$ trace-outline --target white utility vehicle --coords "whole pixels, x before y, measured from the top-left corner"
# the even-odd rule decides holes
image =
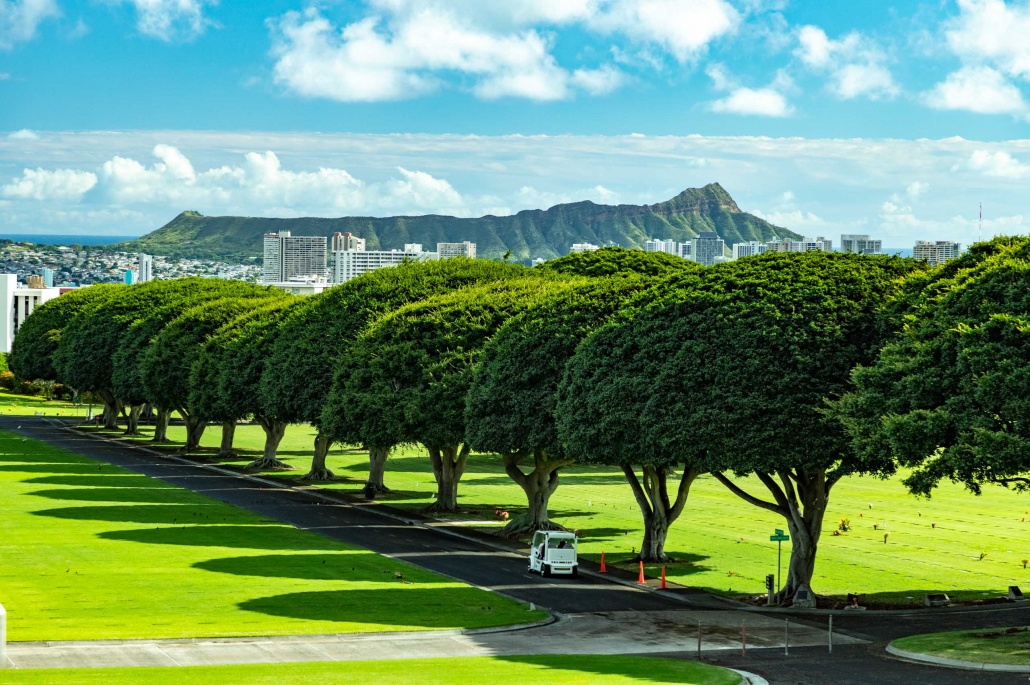
[[[546,577],[559,574],[577,577],[578,573],[578,560],[577,556],[578,542],[575,533],[560,531],[537,531],[533,536],[529,559],[529,572],[537,572]]]

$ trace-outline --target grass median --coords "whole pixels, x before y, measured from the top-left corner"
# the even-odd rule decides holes
[[[38,685],[55,682],[57,675],[62,685],[116,685],[145,682],[149,685],[196,685],[212,683],[246,683],[250,685],[297,685],[317,682],[325,684],[364,682],[379,685],[406,685],[413,682],[430,683],[437,685],[464,685],[468,683],[489,683],[493,685],[523,685],[527,683],[547,683],[551,685],[633,685],[639,683],[658,685],[738,685],[742,678],[732,671],[689,661],[629,656],[570,655],[558,656],[485,657],[365,662],[350,662],[163,668],[43,670],[6,671],[4,685]]]
[[[891,646],[902,650],[931,656],[977,663],[1030,666],[1030,628],[1026,627],[1007,628],[928,634],[908,637],[893,641]]]
[[[0,542],[0,600],[7,610],[9,641],[210,637],[477,628],[528,622],[545,616],[512,600],[453,581],[414,567],[261,517],[192,492],[0,430],[0,511],[4,511],[4,527]]]

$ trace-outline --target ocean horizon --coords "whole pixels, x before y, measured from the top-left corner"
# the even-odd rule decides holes
[[[0,233],[0,239],[5,239],[17,242],[29,242],[41,245],[69,245],[75,243],[82,245],[108,245],[136,239],[138,236],[114,235],[53,234],[16,234]]]

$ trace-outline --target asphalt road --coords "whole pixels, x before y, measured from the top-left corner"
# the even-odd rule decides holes
[[[725,602],[702,594],[686,593],[678,599],[581,575],[579,579],[546,579],[527,572],[525,557],[497,549],[486,540],[463,539],[432,528],[380,515],[367,505],[333,504],[321,500],[316,492],[302,492],[259,483],[236,474],[215,472],[201,464],[184,463],[62,429],[43,417],[0,417],[0,426],[48,443],[184,487],[253,512],[357,546],[404,559],[419,566],[565,614],[636,611],[642,612],[727,610]],[[955,608],[930,612],[858,612],[834,615],[834,631],[870,641],[866,644],[838,646],[831,655],[825,648],[792,648],[786,657],[781,649],[750,649],[746,657],[734,652],[709,652],[704,661],[758,673],[775,685],[864,685],[869,684],[1004,685],[1027,682],[1027,675],[970,672],[905,663],[891,658],[883,651],[888,641],[901,636],[940,631],[1030,624],[1030,602],[989,611]],[[826,627],[827,615],[762,612],[766,615],[814,627]],[[676,652],[669,656],[690,657],[690,653]]]

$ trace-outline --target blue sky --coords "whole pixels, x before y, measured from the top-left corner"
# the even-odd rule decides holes
[[[984,233],[1025,232],[1030,203],[1022,189],[1030,174],[1028,82],[1030,78],[1029,0],[851,1],[739,0],[377,0],[312,3],[185,0],[0,0],[0,232],[141,233],[154,229],[187,207],[207,214],[312,215],[510,212],[560,201],[655,202],[690,186],[721,181],[744,208],[809,235],[868,231],[899,247],[918,239],[975,240],[977,205],[986,203]]]

